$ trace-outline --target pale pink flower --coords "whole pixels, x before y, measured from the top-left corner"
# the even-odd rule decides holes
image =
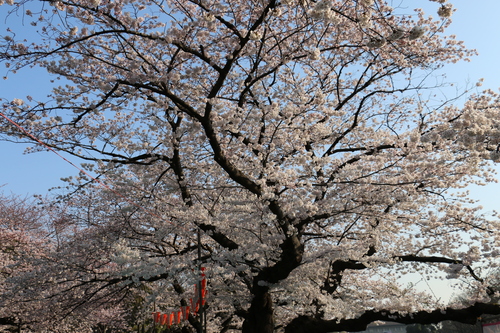
[[[410,32],[409,36],[409,40],[415,40],[420,38],[425,34],[425,30],[424,28],[419,26],[414,26]]]
[[[11,103],[14,105],[20,106],[24,104],[24,101],[22,99],[16,98],[14,99],[13,99]]]
[[[447,5],[442,5],[438,10],[437,12],[439,16],[443,18],[447,18],[451,17],[453,11],[452,6],[451,4],[445,4]]]

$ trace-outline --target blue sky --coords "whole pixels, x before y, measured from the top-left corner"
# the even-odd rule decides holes
[[[447,66],[444,70],[448,77],[448,82],[453,82],[458,89],[465,87],[466,83],[473,84],[480,78],[485,78],[483,88],[490,88],[497,91],[500,86],[500,68],[498,64],[498,56],[500,52],[500,43],[498,43],[498,32],[500,32],[500,21],[498,17],[500,10],[500,1],[496,0],[475,1],[467,0],[449,0],[457,10],[453,16],[453,23],[448,32],[457,35],[457,39],[464,40],[467,47],[477,49],[480,55],[472,59],[470,63],[463,62],[458,64]],[[27,146],[8,142],[0,142],[1,157],[0,164],[0,189],[7,193],[12,193],[22,195],[45,194],[49,188],[65,185],[59,178],[77,174],[78,170],[52,152],[46,152],[24,155],[23,151]],[[12,99],[16,97],[23,98],[27,95],[42,99],[49,92],[48,79],[42,70],[29,70],[10,76],[8,80],[0,80],[0,98]],[[497,208],[498,200],[496,194],[500,192],[500,184],[491,184],[485,187],[471,187],[471,197],[479,200],[487,213]],[[431,3],[427,0],[408,0],[404,2],[410,7],[423,6],[438,9],[438,3]],[[433,283],[432,290],[445,300],[451,294],[440,291],[440,284]],[[1,35],[9,25],[13,24],[11,19],[7,24],[2,20],[0,24]],[[8,7],[0,5],[0,17],[3,17]],[[78,160],[68,157],[73,163],[80,164]],[[396,0],[393,5],[400,4]],[[5,73],[0,73],[1,78]],[[434,11],[433,16],[437,17]]]

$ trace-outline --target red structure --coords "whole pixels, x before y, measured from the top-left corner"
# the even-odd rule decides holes
[[[175,324],[179,324],[183,321],[187,320],[190,313],[196,316],[201,306],[205,305],[206,301],[205,296],[206,298],[207,290],[206,288],[207,284],[205,272],[205,268],[203,266],[201,269],[201,279],[200,283],[194,285],[194,291],[195,297],[190,299],[191,303],[191,306],[181,306],[179,311],[174,311],[169,314],[163,314],[160,312],[153,312],[152,314],[155,325],[164,325],[168,328]],[[198,284],[201,286],[201,301],[199,298]]]

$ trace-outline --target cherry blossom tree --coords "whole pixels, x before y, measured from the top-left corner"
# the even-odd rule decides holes
[[[64,233],[64,224],[61,218],[61,211],[38,205],[32,200],[12,195],[7,196],[2,193],[0,203],[0,292],[2,296],[0,302],[0,325],[14,326],[19,329],[36,320],[33,315],[37,311],[27,311],[27,308],[34,310],[36,302],[32,302],[28,305],[19,302],[23,293],[29,293],[29,290],[19,290],[16,280],[21,277],[25,279],[36,274],[36,263],[46,259],[51,250],[57,247],[61,242],[61,238]],[[7,297],[15,290],[21,294],[14,297]]]
[[[16,332],[20,330],[31,329],[39,331],[54,331],[50,326],[55,323],[48,320],[40,320],[43,316],[48,317],[50,311],[62,311],[58,308],[68,304],[67,302],[51,301],[50,297],[42,301],[46,295],[53,295],[60,291],[56,281],[61,280],[56,274],[67,275],[86,265],[85,261],[77,262],[81,257],[77,257],[68,252],[67,248],[73,244],[72,238],[76,238],[75,224],[70,223],[65,209],[61,206],[52,204],[42,205],[42,198],[39,203],[12,195],[8,196],[1,194],[0,206],[0,326],[9,327],[14,327]],[[113,324],[113,327],[123,327],[124,318],[119,311],[120,306],[111,306],[109,301],[105,308],[94,306],[95,310],[91,318],[73,316],[65,320],[57,317],[57,332],[65,332],[84,331],[92,328],[97,325]],[[73,262],[74,267],[68,268],[69,261]],[[69,260],[62,260],[66,254]],[[91,247],[87,246],[86,251]]]
[[[6,279],[13,275],[17,271],[21,271],[27,268],[22,266],[15,267],[19,257],[26,253],[30,256],[36,256],[40,251],[41,240],[45,237],[45,233],[40,233],[40,212],[32,206],[26,204],[27,199],[23,199],[18,197],[2,195],[0,203],[0,294],[5,294],[9,289],[5,282]],[[12,326],[18,324],[15,317],[19,314],[18,309],[11,309],[8,311],[3,305],[0,309],[0,325],[4,325]]]
[[[26,24],[22,29],[8,28],[0,42],[0,57],[7,75],[42,66],[52,75],[53,91],[45,100],[35,100],[27,94],[3,101],[1,132],[9,140],[45,142],[33,150],[54,149],[84,160],[82,174],[67,179],[70,190],[67,197],[73,229],[38,267],[39,274],[19,275],[15,290],[30,290],[25,295],[11,293],[3,298],[51,309],[38,317],[42,324],[58,318],[75,323],[83,314],[104,311],[125,316],[134,307],[146,316],[155,308],[168,312],[190,302],[200,263],[206,268],[209,292],[206,305],[208,332],[326,332],[338,330],[361,330],[373,320],[392,320],[404,323],[434,323],[448,319],[472,323],[483,313],[500,313],[500,307],[486,302],[489,295],[480,271],[481,264],[497,262],[500,229],[497,221],[482,215],[480,208],[459,191],[468,185],[494,181],[491,165],[500,157],[499,96],[490,90],[470,96],[463,106],[454,105],[453,100],[439,100],[432,91],[442,84],[432,76],[433,70],[475,54],[445,32],[454,8],[444,0],[432,1],[425,5],[438,13],[437,19],[403,2],[396,7],[384,0],[252,0],[216,1],[212,0],[118,1],[96,0],[42,1],[6,0],[7,23],[22,17]],[[432,276],[463,277],[483,291],[472,305],[448,309],[432,297],[403,283],[405,274],[414,272]],[[198,317],[190,316],[187,326],[199,327]],[[108,185],[105,189],[96,184],[96,179]],[[26,133],[6,120],[22,125]]]

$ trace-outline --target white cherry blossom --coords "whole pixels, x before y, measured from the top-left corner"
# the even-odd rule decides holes
[[[500,158],[500,96],[489,90],[470,96],[464,105],[424,98],[433,94],[432,69],[475,55],[446,32],[451,20],[434,19],[420,10],[397,16],[389,1],[292,0],[238,1],[195,0],[123,1],[68,0],[40,10],[40,2],[27,0],[14,5],[2,22],[15,26],[16,10],[31,11],[33,23],[0,35],[0,60],[11,74],[34,67],[45,68],[53,92],[43,99],[10,97],[1,103],[2,113],[52,148],[84,162],[80,174],[65,178],[68,187],[51,202],[50,221],[35,234],[1,228],[0,235],[20,244],[19,256],[0,250],[0,260],[8,264],[8,277],[0,268],[0,318],[32,332],[91,332],[100,328],[150,327],[152,310],[173,311],[193,298],[193,285],[200,280],[199,264],[206,268],[208,284],[207,323],[210,332],[273,333],[277,327],[291,333],[363,330],[371,319],[418,322],[446,320],[452,311],[427,293],[405,283],[406,275],[417,272],[426,276],[456,278],[478,288],[472,301],[489,299],[480,267],[498,262],[500,239],[498,220],[488,217],[462,190],[468,185],[495,181],[492,165]],[[3,138],[32,143],[33,139],[8,122],[0,122]],[[476,320],[481,305],[471,305],[460,312],[462,321]],[[29,85],[18,96],[34,95]],[[198,316],[181,325],[197,326]],[[131,315],[116,321],[111,319],[123,313]],[[414,9],[410,0],[399,5]],[[46,247],[36,248],[41,238]]]

